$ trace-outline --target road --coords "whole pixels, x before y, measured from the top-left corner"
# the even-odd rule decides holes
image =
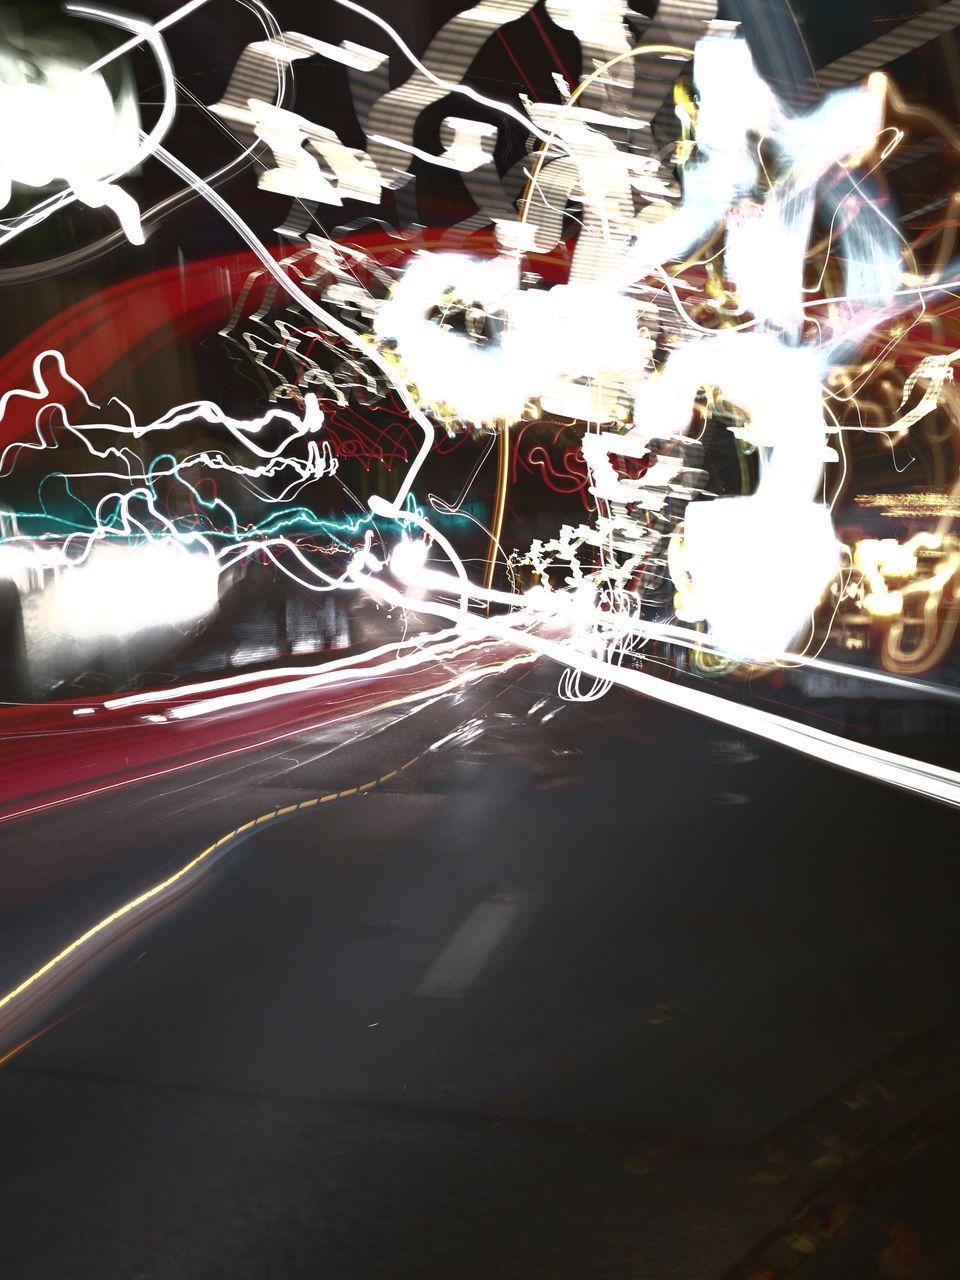
[[[350,794],[252,828],[164,911],[138,922],[29,1012],[19,1037],[47,1028],[6,1062],[0,1104],[3,1151],[0,1276],[36,1280],[57,1277],[256,1277],[701,1280],[763,1275],[769,1252],[784,1251],[802,1279],[833,1275],[841,1245],[871,1260],[911,1237],[929,1276],[956,1275],[954,1241],[928,1227],[952,1164],[926,1170],[922,1212],[889,1180],[883,1213],[872,1190],[845,1190],[845,1229],[820,1228],[812,1250],[788,1243],[790,1215],[811,1196],[817,1206],[913,1124],[931,1123],[960,1093],[956,813],[618,691],[595,705],[563,705],[555,696],[557,669],[543,662],[498,673],[438,701],[369,711],[273,745],[7,823],[0,848],[4,992],[88,926],[237,826],[319,795]],[[412,765],[370,791],[353,790],[411,760]]]
[[[174,777],[193,764],[218,765],[252,750],[267,749],[389,705],[397,705],[453,689],[485,674],[489,669],[526,660],[526,653],[513,644],[481,639],[467,640],[442,632],[350,651],[304,667],[282,666],[126,695],[100,695],[80,701],[4,705],[0,710],[0,824],[145,781]]]

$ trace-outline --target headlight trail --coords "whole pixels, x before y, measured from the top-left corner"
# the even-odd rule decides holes
[[[753,735],[859,775],[954,806],[960,806],[960,773],[841,737],[758,708],[738,704],[720,696],[668,682],[660,678],[595,658],[581,651],[572,654],[569,643],[542,635],[531,629],[524,633],[524,643],[533,651],[595,678],[627,688],[653,699]],[[507,639],[516,633],[508,621],[470,614],[470,627],[475,634]],[[405,598],[377,578],[364,577],[366,589],[383,600],[399,604]],[[436,601],[420,603],[420,610],[452,621],[460,617],[459,612]]]

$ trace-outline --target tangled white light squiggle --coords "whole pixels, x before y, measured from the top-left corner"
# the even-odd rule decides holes
[[[409,582],[406,594],[389,585],[368,546],[338,583],[362,588],[385,601],[450,619],[467,634],[488,634],[519,641],[597,680],[590,697],[612,681],[860,771],[955,803],[958,776],[850,743],[699,691],[664,684],[622,664],[629,643],[651,637],[720,654],[780,661],[800,660],[788,649],[838,569],[840,554],[827,506],[816,499],[829,453],[823,407],[823,386],[840,352],[885,317],[952,282],[931,280],[901,289],[900,238],[852,170],[883,128],[884,77],[829,97],[808,116],[791,115],[757,74],[745,41],[715,34],[698,43],[693,74],[699,97],[696,160],[688,166],[682,204],[667,216],[638,221],[624,265],[609,273],[602,250],[623,235],[623,184],[657,188],[644,166],[626,167],[599,129],[626,121],[569,103],[557,108],[531,103],[528,114],[494,103],[544,144],[558,190],[593,184],[598,204],[595,279],[536,293],[519,288],[517,265],[525,242],[517,231],[511,250],[493,264],[433,253],[416,259],[374,321],[378,337],[395,342],[401,367],[317,302],[273,256],[253,230],[212,187],[162,145],[156,128],[141,139],[141,154],[151,154],[195,190],[234,228],[289,297],[384,376],[423,435],[395,499],[370,498],[371,512],[394,519],[423,540],[404,538],[392,569]],[[632,430],[623,439],[637,457],[654,436],[682,437],[699,387],[718,388],[750,416],[741,433],[762,454],[761,485],[751,497],[689,503],[673,562],[690,581],[683,617],[708,623],[708,637],[620,613],[628,633],[590,653],[590,638],[610,628],[610,616],[587,591],[565,612],[550,595],[525,600],[475,587],[451,542],[408,502],[432,448],[435,428],[423,400],[444,401],[466,420],[516,415],[530,395],[548,395],[561,377],[610,380],[631,404]],[[815,188],[831,168],[849,177],[835,210],[856,203],[859,214],[840,230],[847,275],[825,338],[807,347],[802,327],[809,309],[828,304],[803,295],[802,265],[813,222]],[[663,275],[663,264],[681,257],[722,224],[728,273],[738,290],[740,311],[753,315],[719,336],[687,317],[674,281]],[[637,279],[660,272],[688,340],[676,347],[658,378],[649,371],[650,342],[637,339]],[[428,313],[439,282],[484,300],[502,321],[502,342],[481,351],[464,335],[440,331]],[[196,5],[186,5],[160,24],[135,23],[87,6],[73,6],[135,32],[123,49],[146,40],[154,46],[167,86],[169,65],[156,33]],[[335,0],[384,29],[418,72],[437,85],[491,106],[486,97],[436,75],[413,55],[389,23],[350,0]],[[763,161],[753,139],[771,139],[788,174],[763,199],[757,196]],[[614,483],[609,498],[655,502],[649,475],[644,486]],[[573,648],[537,630],[559,619],[574,639]],[[454,572],[440,575],[427,565],[428,547],[442,552]],[[269,554],[287,542],[269,539],[238,543],[231,557],[255,545]],[[511,609],[505,618],[477,618],[491,603]],[[622,204],[607,200],[604,165],[611,156],[610,183]],[[272,474],[273,456],[245,475]],[[597,545],[615,540],[612,519]],[[594,342],[579,338],[576,325],[588,327]],[[449,168],[451,158],[421,155]],[[305,574],[314,572],[295,547]],[[540,166],[527,175],[537,188]]]

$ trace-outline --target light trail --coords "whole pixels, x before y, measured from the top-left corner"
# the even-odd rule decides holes
[[[211,0],[186,0],[186,2],[164,17],[151,24],[137,25],[140,31],[128,40],[85,67],[82,74],[89,75],[94,74],[139,46],[208,4]],[[116,19],[118,23],[127,19],[108,11],[68,3],[67,10],[82,12],[107,20]]]
[[[403,505],[410,493],[415,479],[430,453],[434,438],[434,428],[390,365],[376,349],[362,342],[355,331],[335,317],[301,289],[279,265],[249,226],[208,184],[163,147],[157,147],[156,155],[158,159],[201,194],[229,223],[258,257],[268,272],[294,300],[298,302],[311,316],[340,337],[378,367],[394,388],[411,417],[421,429],[424,437],[412,468],[386,513],[401,516]]]
[[[154,690],[108,698],[102,704],[107,711],[124,710],[160,703],[166,705],[177,699],[187,699],[212,693],[221,698],[224,690],[257,681],[261,682],[289,680],[291,675],[290,667],[280,667],[250,675],[238,675],[177,686],[175,690]],[[445,653],[448,644],[453,652],[459,641],[459,631],[452,627],[428,637],[421,636],[380,646],[364,652],[359,658],[354,656],[335,660],[312,667],[301,669],[300,674],[307,679],[322,673],[336,673],[349,674],[353,668],[359,679],[364,668],[358,664],[365,664],[390,654],[398,656],[400,651],[410,648],[421,649],[431,657]]]
[[[72,785],[72,789],[46,800],[38,800],[0,813],[0,824],[10,822],[126,788],[228,759],[293,739],[303,734],[352,720],[358,713],[371,714],[394,707],[413,704],[465,686],[501,668],[477,665],[446,682],[426,685],[422,688],[376,704],[349,705],[340,714],[317,720],[315,710],[309,709],[302,713],[294,726],[243,742],[238,745],[205,753],[194,753],[179,761],[140,771],[135,770],[118,779],[93,785]],[[442,666],[472,648],[490,642],[460,635],[456,649],[445,647],[436,656],[425,651],[421,665],[437,660]],[[367,669],[367,679],[373,685],[398,674],[390,663]],[[530,650],[515,638],[510,641],[510,647],[518,651],[518,656],[506,660],[509,666],[532,661]],[[85,721],[83,733],[90,733]]]
[[[738,704],[713,694],[680,685],[573,650],[569,641],[551,639],[532,630],[524,632],[524,643],[531,650],[553,660],[564,668],[572,666],[579,672],[632,690],[655,700],[758,737],[852,773],[960,808],[960,773],[867,745],[855,743],[836,734],[804,725],[765,710]],[[469,626],[474,635],[509,640],[516,634],[513,626],[494,617],[469,616]],[[374,576],[361,576],[370,594],[400,606],[405,598]],[[460,613],[436,601],[420,601],[419,610],[452,621],[460,617]]]
[[[70,975],[70,962],[76,961],[75,969],[80,969],[97,956],[84,955],[91,944],[102,940],[101,950],[110,945],[110,936],[121,924],[134,925],[174,902],[198,880],[212,869],[223,855],[239,841],[271,824],[333,802],[365,794],[408,771],[426,755],[440,748],[446,739],[441,739],[393,769],[361,784],[326,792],[297,803],[276,807],[226,833],[171,874],[114,909],[68,943],[0,998],[0,1036],[8,1034],[16,1019],[29,1013],[30,1006],[26,998],[43,989],[50,978],[66,981]],[[461,674],[427,691],[431,702],[454,692],[476,679],[493,674],[502,674],[531,660],[530,655],[522,653],[485,667],[482,671]],[[379,712],[417,700],[423,701],[424,693],[387,700],[366,713]],[[36,1037],[28,1036],[0,1059],[0,1067]],[[308,731],[302,728],[296,734]]]

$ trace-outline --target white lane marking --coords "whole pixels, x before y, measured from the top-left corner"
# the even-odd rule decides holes
[[[460,999],[476,980],[514,921],[520,905],[519,895],[513,890],[504,890],[478,906],[460,927],[434,962],[414,993],[421,997]]]

